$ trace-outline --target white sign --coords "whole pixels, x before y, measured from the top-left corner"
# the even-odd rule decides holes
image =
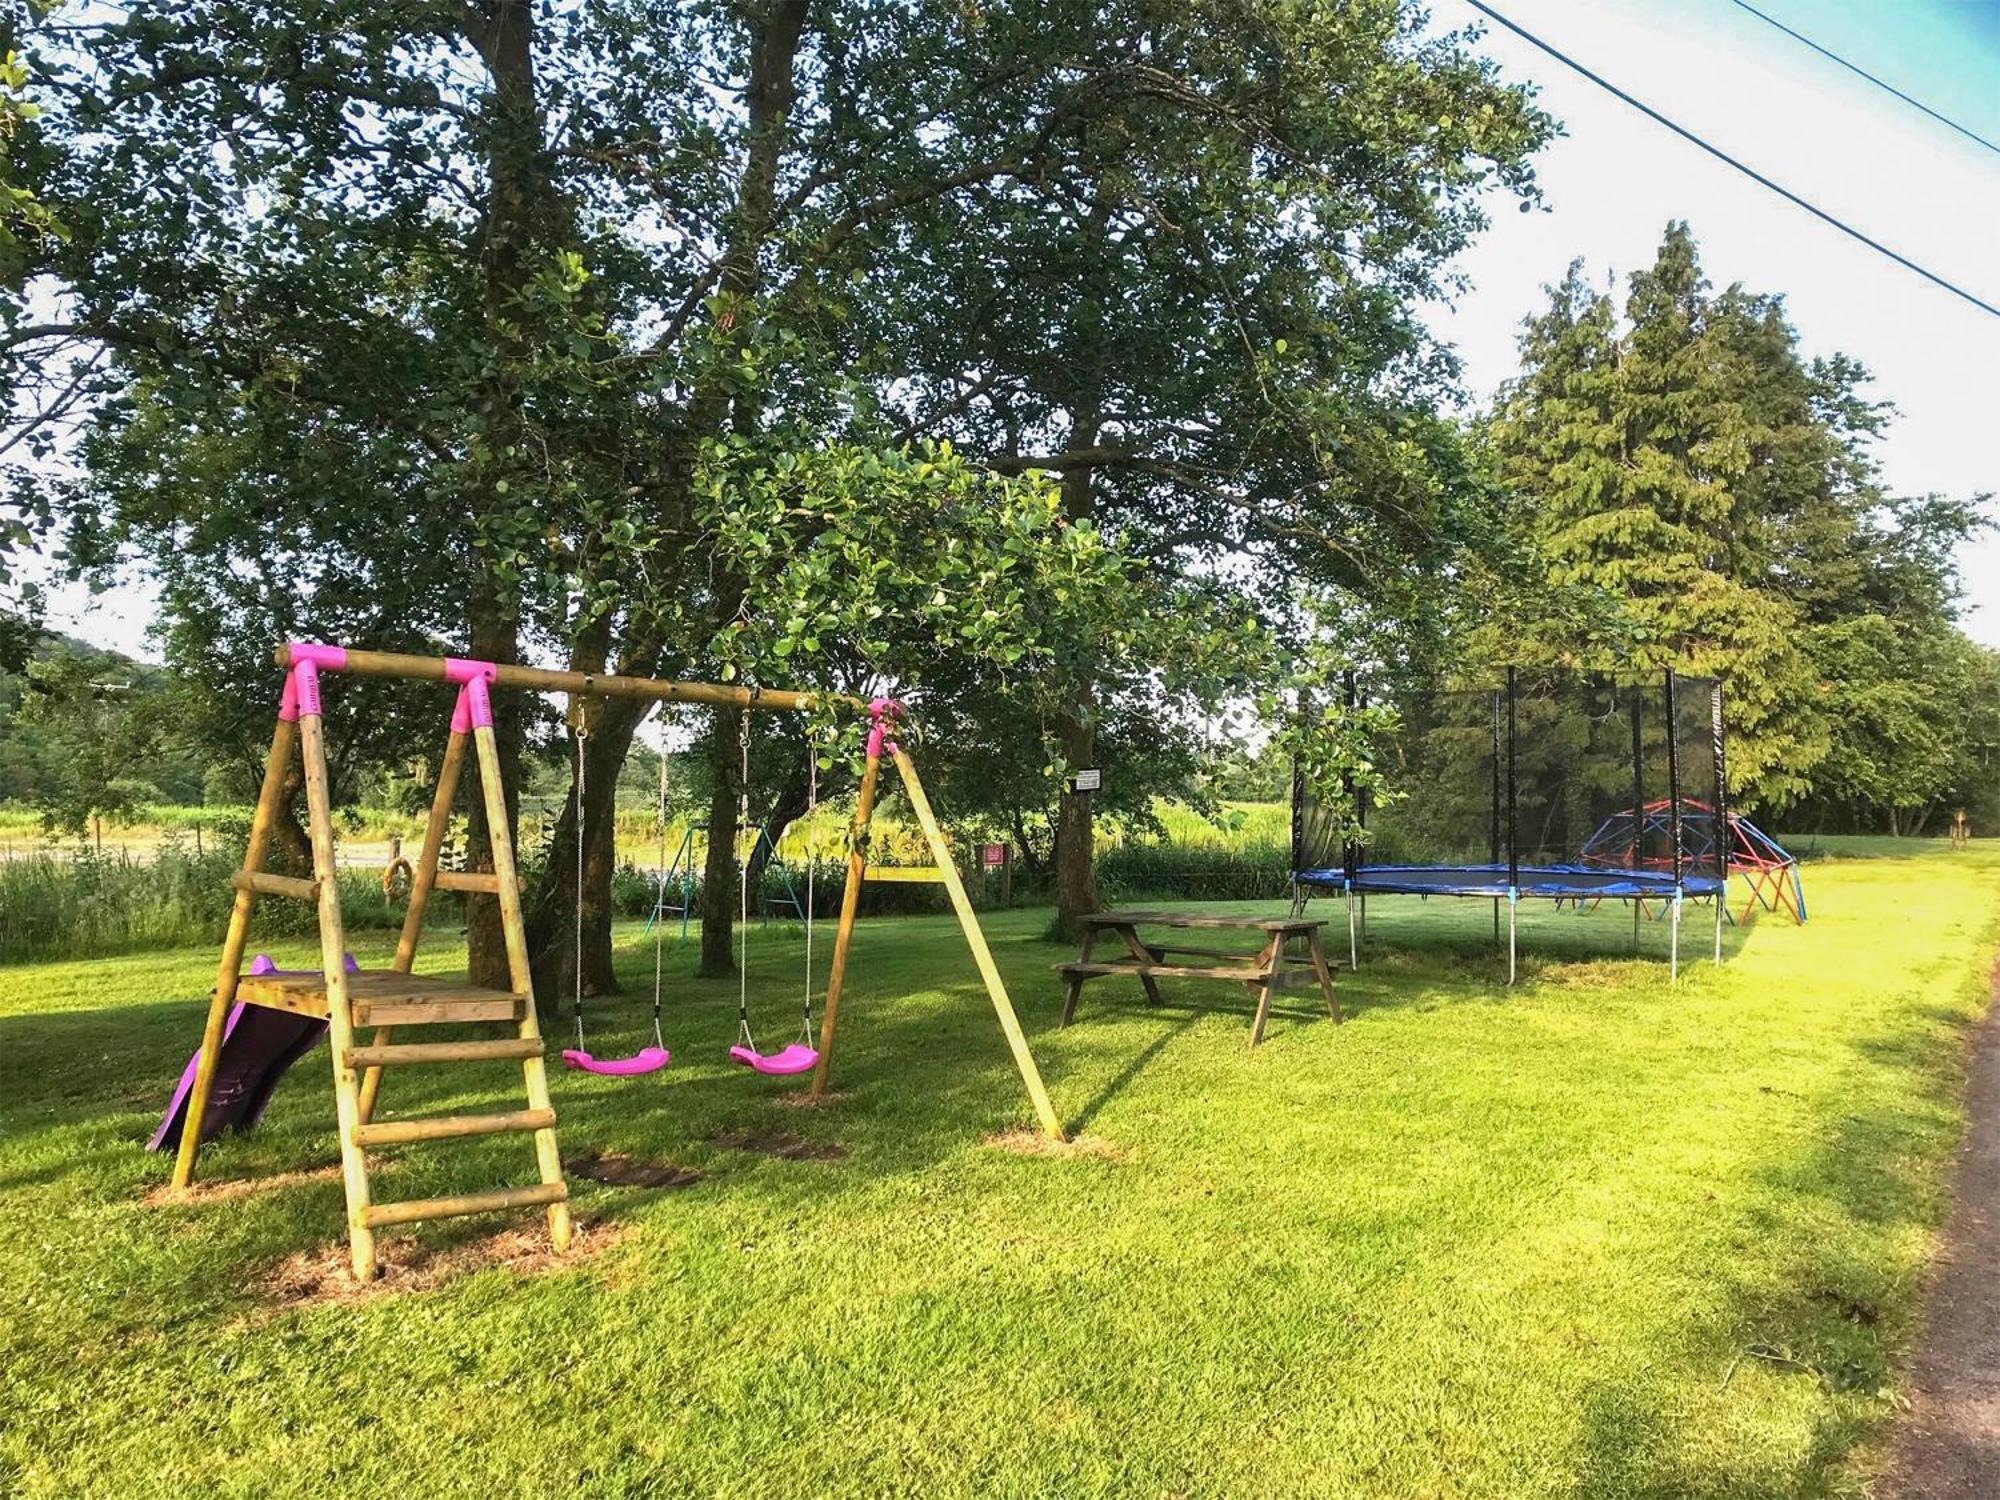
[[[1072,780],[1072,790],[1080,793],[1101,789],[1102,769],[1091,768],[1077,771]]]

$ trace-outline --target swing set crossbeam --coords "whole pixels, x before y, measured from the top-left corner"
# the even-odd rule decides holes
[[[320,667],[353,676],[453,683],[467,666],[478,665],[490,686],[538,692],[559,692],[585,697],[617,697],[659,702],[679,702],[756,711],[808,711],[829,704],[867,711],[870,703],[852,695],[806,692],[659,679],[616,674],[592,674],[500,663],[470,663],[462,659],[322,647],[311,647]],[[294,664],[294,645],[280,645],[274,655],[278,667],[290,669]],[[331,663],[321,654],[339,650],[339,664]]]

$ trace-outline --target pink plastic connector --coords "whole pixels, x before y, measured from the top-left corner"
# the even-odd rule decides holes
[[[313,658],[296,660],[290,670],[288,687],[294,718],[305,716],[321,717],[323,713],[319,689],[318,668]],[[281,715],[285,705],[281,701]]]
[[[461,698],[465,706],[471,729],[491,729],[494,723],[492,707],[487,678],[475,675],[465,682],[461,690]]]
[[[871,728],[867,744],[867,754],[870,759],[877,759],[886,751],[892,755],[899,749],[894,736],[894,725],[905,713],[904,707],[900,700],[888,697],[878,697],[870,703]]]
[[[294,668],[303,663],[309,663],[319,669],[337,672],[344,671],[347,664],[347,652],[343,646],[320,643],[293,642],[288,645],[290,662]]]
[[[281,693],[281,699],[278,716],[282,722],[296,722],[299,716],[298,693],[293,669],[287,669]]]
[[[497,665],[490,661],[452,657],[446,659],[445,680],[461,685],[461,690],[455,705],[451,726],[452,733],[461,734],[476,728],[492,728],[493,718],[489,688],[497,679]]]
[[[494,662],[474,659],[447,657],[445,665],[445,681],[463,685],[477,680],[487,685],[493,684],[497,679],[497,666]]]

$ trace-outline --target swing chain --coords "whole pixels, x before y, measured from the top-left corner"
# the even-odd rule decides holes
[[[750,857],[738,855],[739,891],[738,938],[739,1000],[739,1044],[755,1052],[756,1044],[750,1026],[747,1004],[747,949]],[[740,850],[743,831],[749,821],[748,781],[749,777],[750,715],[748,706],[738,710],[738,745],[739,755],[738,814],[735,844]],[[757,691],[753,683],[750,689],[752,704]]]
[[[583,983],[583,934],[585,863],[585,817],[587,782],[586,762],[589,731],[585,706],[578,701],[574,716],[573,731],[576,747],[575,797],[576,877],[573,923],[573,1015],[578,1051],[586,1050],[582,1013]]]

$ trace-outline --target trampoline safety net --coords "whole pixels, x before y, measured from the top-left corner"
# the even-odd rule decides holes
[[[1377,745],[1376,762],[1395,798],[1379,808],[1345,788],[1330,799],[1301,784],[1294,788],[1293,869],[1302,883],[1481,894],[1515,888],[1523,895],[1639,894],[1710,891],[1725,878],[1724,771],[1720,688],[1712,679],[1663,674],[1595,675],[1517,669],[1489,687],[1440,689],[1408,684],[1355,685],[1349,701],[1393,706],[1396,724]],[[1342,813],[1350,803],[1368,835],[1359,845],[1341,839]]]

